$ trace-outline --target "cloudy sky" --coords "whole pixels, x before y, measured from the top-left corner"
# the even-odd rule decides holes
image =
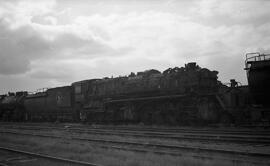
[[[228,0],[224,1],[210,0],[188,0],[184,1],[174,0],[70,0],[41,0],[37,1],[23,0],[0,0],[0,94],[10,91],[23,90],[33,91],[38,88],[68,85],[73,82],[85,79],[125,75],[134,72],[154,68],[162,71],[169,67],[182,66],[186,63],[196,61],[200,66],[219,71],[219,79],[223,82],[228,82],[229,78],[234,78],[246,85],[246,74],[244,70],[244,53],[259,51],[263,53],[270,53],[270,1],[240,0]]]

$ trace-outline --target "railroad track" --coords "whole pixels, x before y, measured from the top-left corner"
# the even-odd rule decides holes
[[[63,158],[59,157],[53,156],[37,153],[25,151],[20,150],[11,148],[4,147],[0,147],[0,152],[8,152],[8,154],[6,157],[6,158],[1,157],[0,164],[0,166],[17,165],[25,165],[26,161],[27,163],[27,165],[45,165],[49,165],[53,166],[53,165],[57,166],[61,165],[66,166],[64,165],[84,166],[102,166],[96,164],[80,161]]]
[[[23,128],[29,127],[29,129],[31,129],[35,130],[35,128],[41,129],[59,129],[67,127],[71,129],[74,129],[86,131],[98,130],[107,131],[119,131],[123,132],[127,131],[132,132],[139,132],[141,133],[146,132],[157,133],[176,134],[199,134],[204,135],[202,134],[213,135],[237,135],[256,136],[269,136],[270,138],[270,131],[244,131],[246,132],[240,131],[233,131],[213,130],[206,130],[188,129],[184,129],[180,130],[180,129],[174,132],[173,132],[169,129],[164,130],[154,129],[156,128],[150,129],[139,128],[119,127],[90,127],[92,126],[87,127],[83,127],[65,126],[44,126],[34,125],[36,126],[28,125],[21,125],[20,123],[19,127],[25,127]],[[3,128],[5,126],[10,127],[18,127],[18,124],[17,126],[13,125],[2,125]]]
[[[246,135],[253,136],[251,135],[259,136],[257,135],[266,136],[270,136],[270,130],[266,130],[258,129],[260,130],[250,129],[245,129],[229,128],[225,129],[215,128],[203,128],[199,129],[193,128],[166,128],[162,127],[162,128],[143,126],[144,127],[124,126],[118,126],[98,125],[93,125],[95,126],[72,124],[56,124],[56,125],[52,123],[48,124],[32,123],[13,123],[9,122],[3,123],[5,122],[0,122],[0,125],[12,126],[16,125],[20,125],[31,127],[38,127],[59,128],[63,127],[68,126],[71,128],[78,128],[87,130],[88,129],[113,130],[130,131],[151,132],[156,132],[177,133],[181,133],[208,134],[218,134],[239,135]]]
[[[39,129],[48,130],[54,129],[59,130],[66,130],[75,133],[85,133],[89,134],[108,135],[118,135],[134,137],[148,138],[152,138],[167,139],[195,141],[218,142],[229,142],[245,144],[270,144],[270,136],[258,135],[260,136],[248,135],[236,135],[236,133],[230,135],[226,133],[224,134],[215,134],[211,132],[209,133],[196,133],[192,132],[190,133],[186,132],[182,133],[160,132],[156,132],[150,131],[147,132],[143,131],[138,131],[116,130],[103,129],[95,128],[91,128],[85,129],[70,127],[66,128],[60,127],[55,127],[31,126],[29,129],[29,126],[9,126],[9,127],[17,129],[32,130],[41,130]]]
[[[22,133],[11,131],[2,131],[2,133],[6,133],[18,135],[23,135],[43,137],[50,138],[61,139],[65,139],[79,141],[84,141],[92,143],[96,146],[104,148],[123,150],[139,152],[148,152],[160,154],[177,155],[177,156],[181,155],[186,154],[199,158],[217,158],[216,154],[219,154],[221,156],[233,156],[234,161],[238,161],[242,162],[248,159],[253,158],[257,158],[251,161],[252,163],[265,164],[269,164],[270,154],[261,153],[255,152],[234,150],[222,149],[193,147],[187,146],[162,144],[150,143],[145,143],[130,141],[119,141],[103,139],[84,138],[80,138],[72,136],[65,137],[33,133]],[[80,128],[72,126],[62,126],[58,127],[38,126],[22,126],[18,127],[13,125],[14,129],[25,128],[31,130],[38,130],[42,129],[47,130],[56,129],[74,133],[86,133],[90,132],[90,134],[118,135],[122,135],[127,136],[129,131],[130,136],[146,137],[145,136],[146,133],[150,134],[155,133],[156,135],[148,137],[155,137],[160,138],[159,133],[155,132],[136,131],[132,131],[120,130],[118,134],[118,130],[112,130],[96,128]],[[167,132],[160,133],[164,138],[171,137],[172,136],[166,136]],[[262,161],[257,159],[259,158],[263,159]],[[235,156],[239,156],[236,160]],[[188,139],[195,139],[193,138],[185,138]],[[8,126],[12,128],[12,125]],[[8,128],[5,125],[4,128]],[[244,159],[241,158],[244,156]]]
[[[191,133],[187,132],[181,133],[156,132],[146,132],[136,131],[118,130],[98,129],[86,129],[70,128],[69,131],[83,133],[95,134],[110,135],[117,135],[132,136],[141,137],[160,138],[167,139],[184,140],[188,140],[205,141],[226,142],[247,143],[254,143],[259,144],[257,143],[266,144],[270,144],[270,136],[259,136],[239,135],[218,134],[210,133]]]
[[[231,134],[240,135],[238,134],[245,135],[259,135],[270,136],[270,130],[239,130],[231,129],[233,130],[227,129],[204,129],[186,128],[180,128],[176,129],[172,128],[149,128],[139,127],[141,128],[135,127],[122,127],[104,126],[98,127],[100,126],[96,127],[94,127],[100,129],[119,130],[138,131],[147,131],[162,132],[181,133],[198,133],[205,134],[209,133],[220,134],[228,134],[233,135]]]
[[[245,151],[234,150],[222,149],[215,149],[199,147],[185,146],[169,144],[147,143],[143,142],[127,141],[122,141],[105,139],[87,138],[83,138],[71,136],[67,137],[44,134],[38,134],[21,132],[5,131],[0,131],[2,133],[13,134],[18,135],[31,136],[47,138],[50,138],[66,140],[83,141],[95,143],[99,143],[104,147],[114,148],[119,149],[136,151],[147,152],[157,153],[162,154],[177,155],[181,155],[184,153],[188,152],[195,153],[199,153],[216,154],[227,155],[231,156],[231,155],[235,156],[236,155],[241,156],[252,157],[256,157],[269,159],[270,158],[270,154],[266,153],[255,152]]]

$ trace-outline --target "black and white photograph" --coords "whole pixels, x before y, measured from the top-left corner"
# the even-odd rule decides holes
[[[270,166],[270,1],[264,0],[0,0],[0,166]]]

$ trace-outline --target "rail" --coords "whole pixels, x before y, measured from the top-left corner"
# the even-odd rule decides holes
[[[253,62],[265,61],[270,60],[270,54],[261,54],[258,52],[254,52],[256,53],[247,53],[246,55],[245,66],[245,70],[249,69],[250,67],[250,63]]]
[[[44,154],[37,153],[25,151],[11,148],[4,147],[0,147],[0,150],[8,151],[10,152],[17,153],[25,155],[32,156],[45,159],[52,160],[56,161],[63,162],[67,163],[67,165],[71,165],[73,164],[85,166],[102,166],[100,165],[95,164],[82,161],[80,161],[69,159],[58,157],[48,155]]]

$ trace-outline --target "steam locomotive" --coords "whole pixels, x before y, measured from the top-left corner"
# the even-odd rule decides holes
[[[232,78],[230,84],[223,84],[219,81],[217,76],[218,72],[199,67],[196,63],[192,62],[187,64],[183,67],[170,68],[162,72],[153,69],[131,74],[127,76],[113,78],[93,79],[75,82],[68,86],[59,87],[47,89],[31,94],[24,92],[9,93],[5,95],[0,95],[0,119],[5,121],[81,121],[91,123],[120,124],[135,124],[142,123],[148,125],[156,124],[173,125],[188,125],[221,123],[234,124],[251,124],[258,123],[269,124],[270,120],[270,107],[268,102],[269,96],[269,89],[270,55],[266,55],[257,53],[246,54],[246,68],[249,86],[242,86]]]

